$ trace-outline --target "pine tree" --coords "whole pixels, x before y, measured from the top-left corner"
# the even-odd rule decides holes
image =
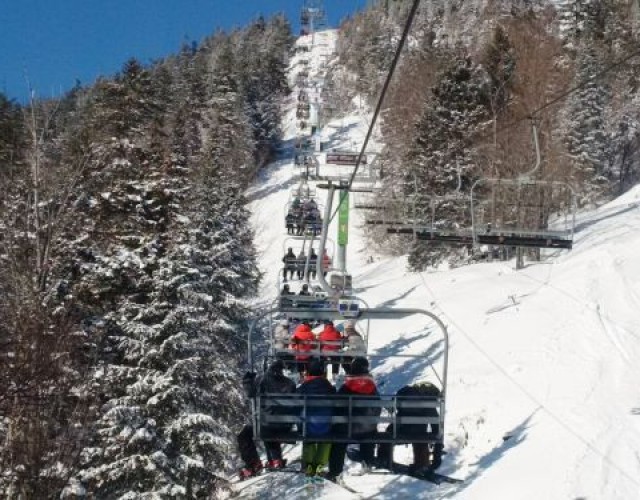
[[[456,193],[459,183],[462,193],[470,189],[474,177],[470,136],[488,115],[488,96],[487,79],[482,70],[466,56],[455,60],[447,71],[443,74],[433,92],[433,98],[425,103],[424,112],[415,127],[415,138],[406,160],[407,167],[401,172],[400,185],[404,186],[405,193],[411,195],[417,211],[416,217],[426,217],[431,224],[429,204],[435,197]],[[447,254],[446,250],[429,248],[425,243],[418,242],[409,255],[409,266],[415,270],[434,264]],[[468,224],[467,215],[459,210],[454,201],[441,204],[434,225],[442,227],[459,224]]]
[[[577,80],[583,85],[571,97],[569,109],[569,129],[567,135],[567,146],[572,162],[576,179],[582,185],[581,194],[581,203],[588,203],[596,200],[604,193],[606,180],[604,174],[608,153],[609,143],[605,129],[605,109],[607,98],[607,92],[602,82],[594,78],[599,70],[598,60],[593,51],[585,47],[577,62],[578,68],[576,74]]]

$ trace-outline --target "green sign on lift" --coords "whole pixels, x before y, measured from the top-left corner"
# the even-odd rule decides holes
[[[340,202],[338,216],[338,245],[346,246],[348,242],[349,209],[349,191],[341,191],[339,196],[340,198]]]

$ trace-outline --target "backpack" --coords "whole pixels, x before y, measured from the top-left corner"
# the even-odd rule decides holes
[[[437,386],[427,382],[403,387],[395,394],[400,398],[404,396],[410,396],[412,400],[415,396],[422,396],[428,398],[439,397],[441,393]],[[398,408],[398,417],[409,416],[438,416],[438,411],[434,408]],[[399,431],[411,433],[422,433],[427,432],[426,426],[419,424],[400,424]]]
[[[441,393],[437,386],[429,382],[421,382],[423,383],[416,384],[409,386],[405,386],[398,390],[397,395],[400,396],[420,396],[439,397]]]

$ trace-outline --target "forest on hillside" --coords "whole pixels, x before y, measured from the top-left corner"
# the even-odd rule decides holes
[[[426,197],[459,195],[467,198],[473,183],[482,178],[512,179],[531,170],[537,158],[532,139],[532,119],[537,127],[542,162],[535,179],[568,183],[576,190],[578,206],[594,206],[626,191],[640,180],[640,112],[638,39],[638,15],[635,2],[628,0],[480,0],[471,2],[456,0],[422,2],[410,32],[408,47],[393,78],[380,120],[383,150],[384,192]],[[351,108],[354,95],[365,95],[372,109],[376,103],[413,1],[384,0],[350,19],[339,29],[338,58],[328,78],[331,97],[340,113]],[[409,262],[411,267],[418,270],[452,256],[451,249],[422,242],[414,243]],[[442,223],[466,223],[469,215],[444,206]],[[392,243],[378,230],[373,231],[372,244],[380,240],[387,251]]]
[[[279,146],[282,99],[287,96],[286,69],[293,39],[287,19],[277,16],[268,20],[260,18],[243,29],[214,35],[149,65],[131,58],[117,75],[100,77],[93,85],[76,87],[59,100],[35,100],[23,107],[0,95],[0,437],[0,497],[9,498],[71,498],[139,498],[140,493],[165,498],[208,498],[228,465],[237,417],[245,408],[238,381],[248,311],[243,301],[256,292],[259,276],[244,191],[260,167],[268,163]]]
[[[21,106],[0,94],[0,495],[9,498],[137,498],[142,495],[174,498],[206,498],[226,485],[222,477],[231,465],[235,426],[246,409],[239,382],[248,310],[245,302],[257,292],[260,278],[244,192],[261,168],[273,159],[280,145],[283,103],[289,92],[286,71],[294,40],[288,20],[277,16],[228,33],[220,32],[149,65],[131,58],[117,75],[102,77],[91,85],[77,86],[59,100],[38,100]],[[542,161],[535,178],[572,184],[582,207],[597,205],[629,189],[640,180],[640,136],[639,75],[637,3],[630,0],[438,0],[422,2],[381,114],[383,191],[406,197],[468,195],[474,182],[484,177],[514,178],[530,170],[536,159],[532,139],[532,117],[537,128]],[[374,108],[412,1],[380,0],[342,23],[338,32],[338,58],[330,62],[324,95],[334,116],[349,114],[360,95]],[[412,270],[462,258],[455,251],[415,241],[408,256]],[[373,229],[371,241],[382,251],[394,251],[394,242]],[[450,209],[443,223],[465,224],[464,215]]]

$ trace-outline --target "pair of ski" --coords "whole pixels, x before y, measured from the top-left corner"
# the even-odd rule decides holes
[[[428,470],[422,470],[414,471],[407,465],[394,462],[392,466],[391,473],[400,474],[427,481],[437,485],[440,485],[444,483],[451,484],[458,484],[463,483],[463,480]]]
[[[305,477],[305,487],[310,490],[316,488],[325,484],[325,482],[332,483],[354,494],[359,495],[360,493],[347,485],[342,481],[332,481],[323,476],[314,476],[312,477]],[[279,472],[288,473],[303,474],[295,463],[288,464],[284,468],[274,469],[264,469],[265,472]]]
[[[463,480],[438,473],[434,471],[425,469],[419,470],[414,470],[408,465],[393,462],[389,471],[389,472],[377,469],[368,473],[375,474],[391,474],[389,473],[404,475],[430,482],[437,485],[445,484],[459,484],[463,483]],[[347,449],[347,455],[351,461],[363,462],[358,449]]]

